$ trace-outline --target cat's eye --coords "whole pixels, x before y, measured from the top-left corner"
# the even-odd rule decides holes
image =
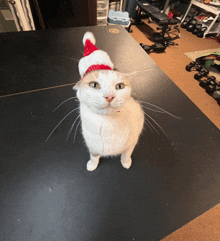
[[[125,88],[125,84],[121,83],[120,83],[116,85],[116,89],[119,90]]]
[[[95,82],[91,82],[90,84],[89,82],[89,86],[95,89],[100,89],[100,87],[99,83]]]

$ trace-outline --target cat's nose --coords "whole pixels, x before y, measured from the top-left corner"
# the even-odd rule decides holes
[[[116,97],[114,95],[110,95],[106,97],[105,97],[108,102],[110,102]]]

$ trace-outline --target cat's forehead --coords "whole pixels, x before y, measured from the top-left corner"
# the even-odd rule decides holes
[[[83,81],[84,83],[88,83],[92,81],[96,81],[101,83],[102,82],[110,83],[111,82],[128,82],[127,78],[121,73],[117,71],[106,70],[102,70],[100,71],[93,71],[86,75]]]
[[[108,79],[113,81],[114,80],[121,79],[122,77],[120,74],[115,71],[102,71],[98,72],[98,74],[97,80],[98,80],[100,81]]]

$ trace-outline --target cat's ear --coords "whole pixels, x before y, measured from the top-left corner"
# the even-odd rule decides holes
[[[78,81],[73,87],[74,90],[78,90],[80,87],[80,81]]]

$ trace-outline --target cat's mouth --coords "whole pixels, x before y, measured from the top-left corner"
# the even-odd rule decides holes
[[[115,109],[115,108],[109,105],[108,105],[104,107],[100,107],[99,109]]]
[[[96,103],[91,106],[90,104],[89,106],[94,108],[98,110],[106,111],[117,110],[121,109],[121,108],[124,104],[124,103],[122,100],[119,104],[118,102],[116,103],[112,102],[104,103]]]
[[[117,108],[112,105],[110,104],[112,103],[109,103],[103,107],[100,107],[100,109],[109,109],[110,108],[114,109]]]
[[[102,105],[96,107],[99,109],[106,110],[113,110],[111,109],[116,110],[120,109],[124,106],[125,102],[123,101],[119,101],[121,102],[114,102],[116,103],[112,102],[106,103]]]
[[[103,114],[106,115],[117,112],[121,112],[120,108],[121,109],[119,106],[112,105],[112,103],[110,103],[103,105],[98,105],[100,106],[96,105],[96,106],[94,105],[90,107],[91,109],[92,107],[93,111],[99,114]]]

